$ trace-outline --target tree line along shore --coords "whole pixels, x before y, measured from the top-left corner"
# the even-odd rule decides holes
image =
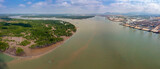
[[[86,16],[76,15],[72,16],[74,15],[71,16],[67,15],[69,16],[65,15],[31,15],[33,16],[26,15],[28,16],[23,16],[21,17],[28,18],[51,18],[56,17],[54,18],[59,18],[72,19],[83,19],[92,18],[96,16],[88,16],[90,15]]]
[[[26,20],[22,19],[4,18],[0,18],[0,52],[3,52],[13,56],[28,56],[24,53],[26,53],[32,49],[44,48],[62,41],[64,41],[64,38],[72,36],[75,31],[76,33],[76,27],[72,24],[71,23],[59,20]]]

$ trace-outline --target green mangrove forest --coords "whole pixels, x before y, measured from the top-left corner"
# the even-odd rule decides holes
[[[0,18],[0,51],[3,52],[11,48],[14,48],[16,54],[19,54],[23,52],[23,48],[14,46],[10,46],[13,45],[15,44],[13,43],[17,43],[14,45],[24,46],[28,46],[28,48],[32,49],[37,48],[41,48],[52,45],[52,44],[56,44],[56,43],[64,40],[63,36],[64,37],[68,37],[71,36],[75,31],[76,33],[76,27],[72,24],[71,23],[59,20],[28,20],[20,19],[4,18]]]

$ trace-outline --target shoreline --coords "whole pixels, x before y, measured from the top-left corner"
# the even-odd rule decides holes
[[[4,54],[5,54],[12,57],[19,58],[28,58],[40,55],[45,54],[47,51],[48,49],[50,51],[51,50],[62,44],[68,39],[72,36],[68,37],[65,37],[64,40],[56,43],[48,46],[46,47],[40,48],[30,49],[31,53],[26,55],[27,56],[17,56],[11,55],[7,53],[4,52]]]
[[[46,47],[45,48],[35,49],[35,50],[34,49],[32,51],[41,51],[41,52],[37,52],[41,54],[32,55],[32,56],[24,56],[24,57],[23,56],[13,56],[14,55],[6,54],[6,53],[3,53],[9,56],[14,58],[15,59],[9,62],[7,62],[7,64],[14,63],[18,61],[18,62],[21,62],[23,60],[23,61],[26,61],[26,60],[32,60],[32,59],[35,59],[45,55],[55,50],[56,48],[60,47],[63,44],[68,40],[75,34],[74,32],[73,35],[69,37],[66,37],[64,40],[55,44],[53,44],[53,45]],[[40,49],[46,49],[46,50],[42,51]],[[45,51],[45,52],[44,52]],[[43,52],[43,53],[42,53]]]
[[[61,46],[63,44],[68,40],[71,38],[72,38],[77,31],[72,33],[73,35],[72,35],[68,37],[64,36],[66,37],[62,37],[65,39],[62,41],[58,42],[55,44],[51,45],[47,47],[42,48],[32,49],[32,52],[36,52],[37,53],[33,53],[31,57],[31,55],[29,56],[16,56],[5,53],[4,54],[13,58],[15,58],[11,61],[7,62],[7,64],[18,62],[29,60],[35,59],[45,55],[53,51],[57,48]],[[15,18],[18,19],[24,19],[39,20],[58,20],[67,21],[68,23],[68,20],[72,20],[73,19],[69,19],[55,18],[50,18],[52,19],[44,18],[45,19],[41,18],[36,18],[38,19],[34,18],[33,19],[31,18]],[[78,29],[74,23],[73,22],[69,22],[74,25],[75,25],[76,29],[78,30]]]
[[[118,21],[111,20],[107,18],[109,20],[115,22],[120,22],[119,25],[126,27],[127,27],[139,30],[150,32],[160,34],[160,30],[156,29],[158,26],[154,27],[155,28],[150,29],[146,27],[141,27],[137,25],[131,25],[128,23],[126,23]]]
[[[160,31],[159,30],[151,29],[150,29],[143,27],[134,26],[127,24],[120,23],[120,25],[131,28],[140,30],[145,31],[151,32],[154,33],[160,33]]]
[[[146,31],[159,34],[160,32],[160,28],[159,30],[160,26],[160,25],[156,23],[160,23],[157,21],[153,21],[151,20],[147,21],[144,19],[139,20],[139,23],[135,21],[130,22],[128,21],[127,23],[127,19],[122,21],[120,20],[122,19],[119,19],[123,17],[118,18],[119,17],[106,17],[109,21],[118,22],[122,22],[118,25],[120,25],[131,28],[140,30],[145,31]],[[153,18],[153,20],[154,20],[154,19]],[[157,25],[156,26],[156,24],[157,24]]]

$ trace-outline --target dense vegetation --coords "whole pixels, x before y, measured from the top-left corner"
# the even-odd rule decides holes
[[[19,55],[20,55],[25,52],[24,51],[22,48],[18,47],[16,50],[16,54]]]
[[[23,16],[21,17],[26,17],[39,18],[51,18],[52,17],[61,18],[74,19],[85,19],[95,17],[93,16],[87,16],[75,15],[37,15],[33,16]]]
[[[26,39],[26,40],[20,43],[20,45],[26,46],[26,45],[30,44],[30,41],[34,41],[35,44],[30,47],[31,48],[40,48],[45,47],[58,42],[63,41],[63,38],[60,36],[71,36],[73,32],[76,32],[76,27],[68,22],[66,22],[58,20],[26,20],[20,19],[0,18],[1,19],[6,20],[1,22],[0,23],[0,38],[4,38],[2,37],[6,36],[17,37],[22,37]],[[1,39],[0,44],[0,51],[4,51],[5,50],[9,47],[7,43],[1,41],[4,41]],[[19,51],[21,51],[18,47],[17,49],[17,53],[19,53]]]
[[[21,42],[20,45],[25,46],[31,43],[30,41],[26,40],[25,40]]]
[[[7,43],[0,41],[0,51],[2,52],[6,50],[8,47],[9,49],[9,45]]]

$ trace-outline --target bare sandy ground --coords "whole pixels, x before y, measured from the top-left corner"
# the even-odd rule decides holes
[[[35,59],[40,57],[51,52],[61,45],[68,39],[71,37],[66,37],[65,36],[64,41],[59,42],[50,46],[43,48],[36,49],[32,49],[30,50],[30,54],[27,56],[22,57],[20,56],[15,56],[5,53],[6,54],[9,56],[16,58],[16,59],[10,62],[7,63],[11,63],[20,62],[23,60],[23,61]]]

